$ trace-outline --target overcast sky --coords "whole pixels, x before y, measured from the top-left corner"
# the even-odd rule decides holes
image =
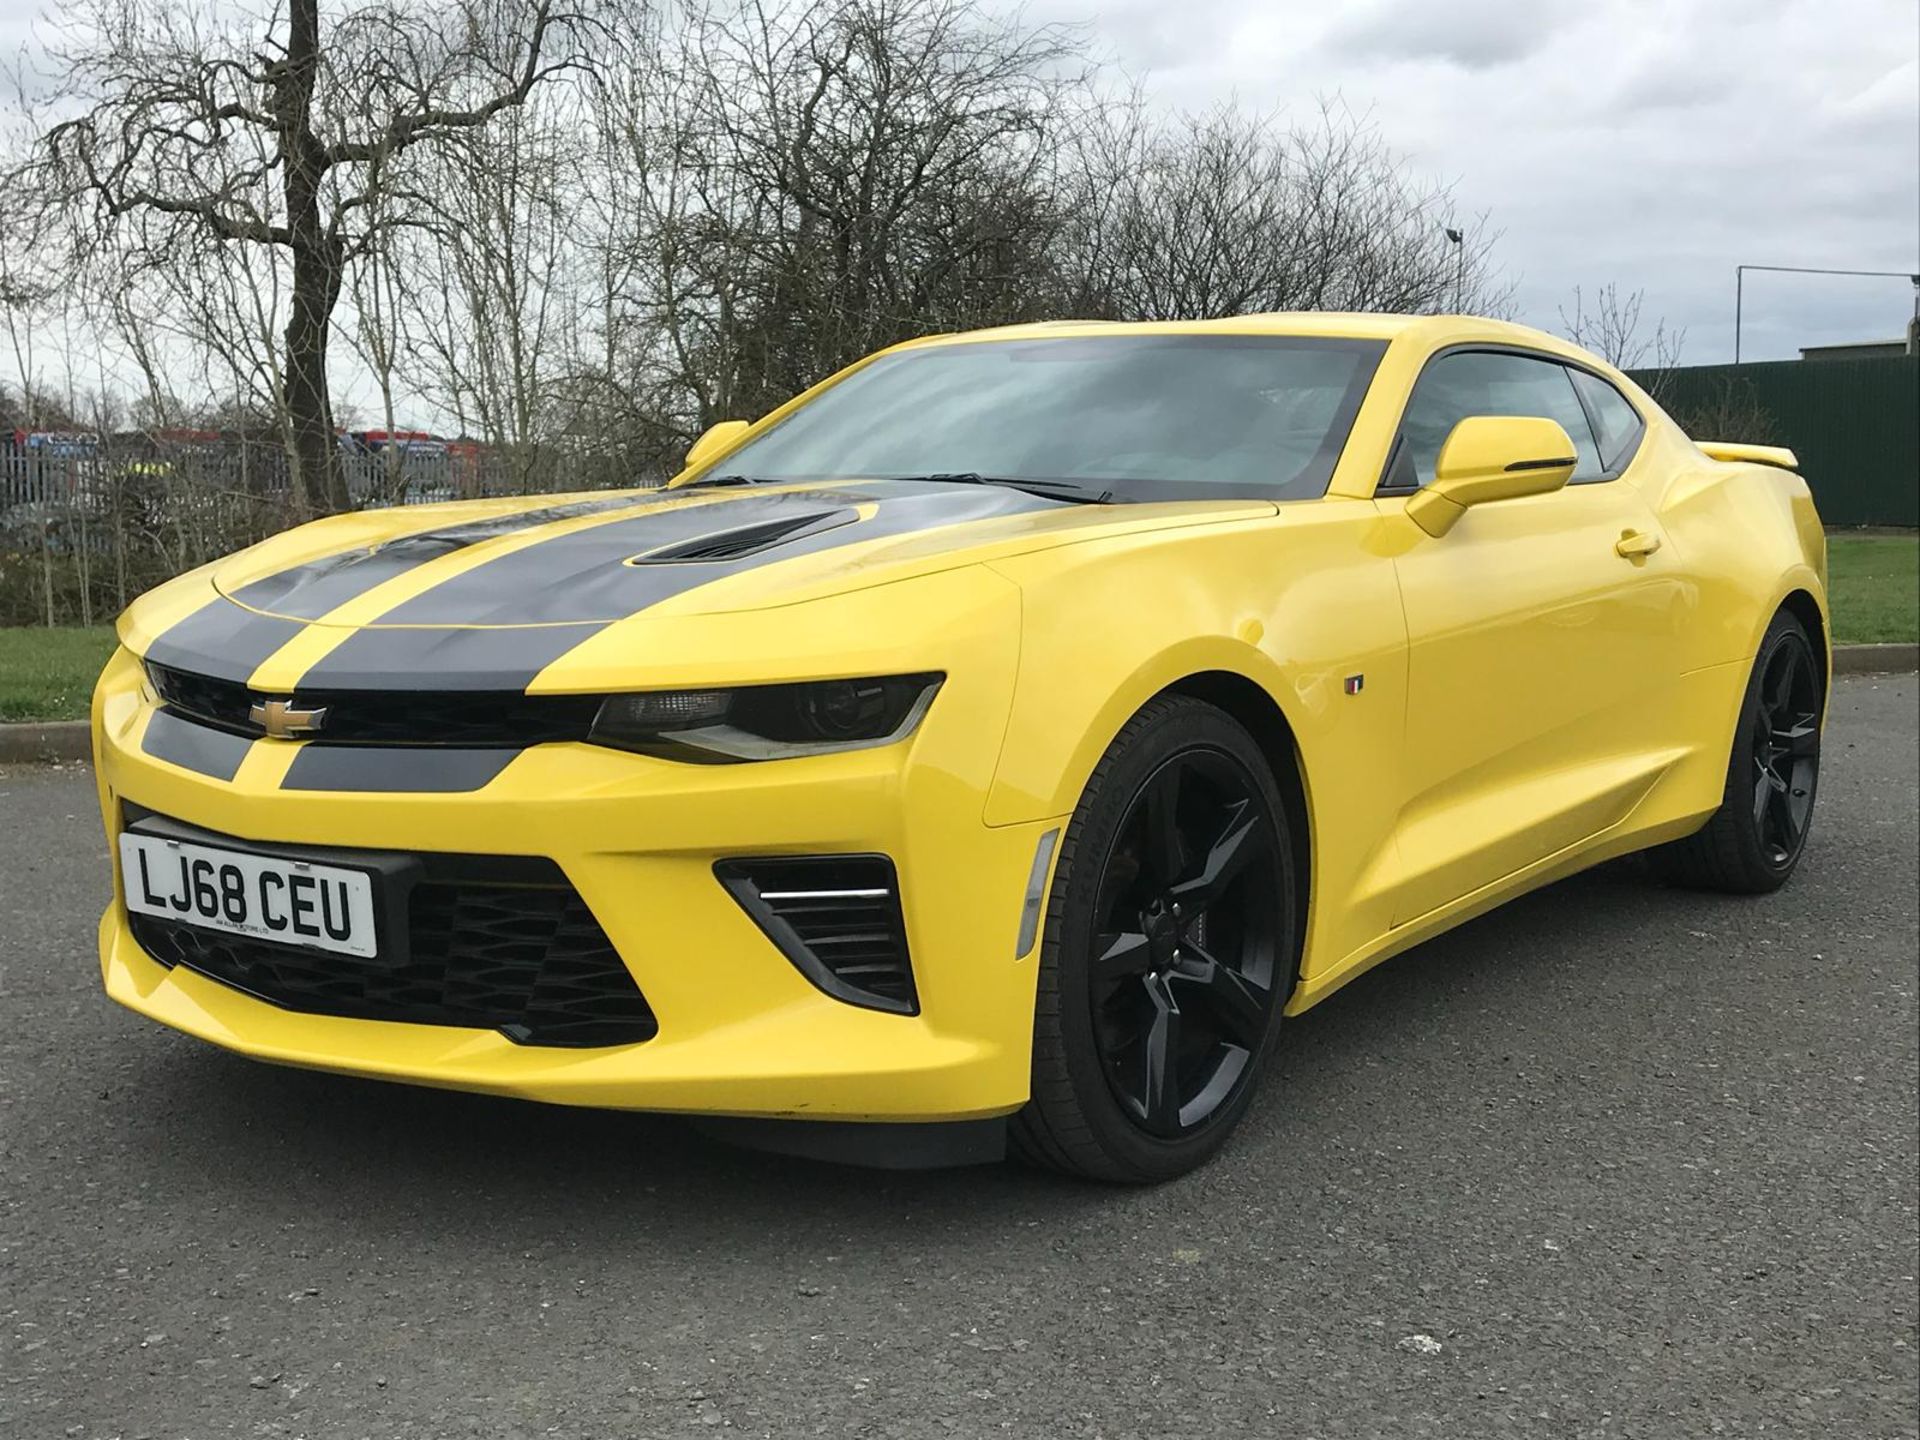
[[[1647,310],[1687,329],[1683,364],[1731,360],[1737,263],[1920,271],[1920,5],[1913,0],[1290,0],[1030,0],[1030,17],[1090,21],[1097,37],[1164,102],[1196,109],[1232,96],[1252,108],[1309,111],[1316,95],[1335,94],[1374,117],[1386,137],[1429,173],[1455,181],[1463,210],[1485,213],[1503,236],[1496,254],[1518,281],[1519,319],[1551,329],[1575,285],[1645,289]],[[1743,358],[1791,358],[1802,345],[1900,336],[1913,311],[1914,291],[1907,279],[1748,275]]]
[[[1250,108],[1310,113],[1317,97],[1335,95],[1376,120],[1385,137],[1427,173],[1454,181],[1463,210],[1485,213],[1503,236],[1496,254],[1517,282],[1518,318],[1553,329],[1575,285],[1645,289],[1647,314],[1686,328],[1685,364],[1730,360],[1736,263],[1920,270],[1920,5],[1914,0],[1319,0],[1026,0],[1029,19],[1087,22],[1097,46],[1146,83],[1159,104],[1199,109],[1232,97]],[[1745,357],[1791,357],[1801,345],[1897,337],[1913,312],[1914,292],[1907,280],[1749,275]],[[25,40],[41,0],[0,0],[0,47],[11,53]]]

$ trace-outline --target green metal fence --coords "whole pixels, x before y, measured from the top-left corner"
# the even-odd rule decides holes
[[[1827,525],[1920,526],[1920,356],[1895,356],[1852,360],[1809,360],[1682,368],[1661,373],[1637,372],[1633,375],[1695,439],[1787,445],[1795,451]],[[1748,433],[1724,433],[1734,426]]]

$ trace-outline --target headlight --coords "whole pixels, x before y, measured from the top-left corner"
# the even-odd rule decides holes
[[[714,689],[642,692],[609,696],[602,705],[588,737],[595,743],[677,759],[714,762],[760,760],[852,750],[888,744],[907,735],[918,725],[944,676],[937,674],[914,675]]]

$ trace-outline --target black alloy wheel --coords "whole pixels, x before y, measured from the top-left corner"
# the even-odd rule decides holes
[[[1037,982],[1033,1087],[1012,1131],[1018,1150],[1034,1161],[1079,1175],[1135,1183],[1167,1179],[1200,1165],[1219,1148],[1248,1105],[1296,976],[1298,927],[1293,865],[1293,821],[1259,745],[1225,713],[1192,697],[1170,696],[1151,702],[1123,730],[1094,772],[1062,842],[1050,897]]]
[[[1800,621],[1784,610],[1774,617],[1755,657],[1732,745],[1721,803],[1698,832],[1649,851],[1648,862],[1655,873],[1675,884],[1739,894],[1764,894],[1779,889],[1794,872],[1805,850],[1817,794],[1826,681],[1820,656]]]
[[[1096,901],[1096,937],[1089,997],[1094,1029],[1109,1084],[1129,1116],[1152,1135],[1173,1139],[1207,1125],[1245,1076],[1271,1022],[1280,942],[1278,898],[1264,881],[1273,872],[1276,825],[1254,776],[1225,752],[1195,748],[1174,753],[1156,769],[1130,804],[1105,863]]]
[[[1819,764],[1821,695],[1810,649],[1806,645],[1782,644],[1775,649],[1760,680],[1758,703],[1753,709],[1753,818],[1762,850],[1773,866],[1791,866],[1804,844],[1811,817]]]

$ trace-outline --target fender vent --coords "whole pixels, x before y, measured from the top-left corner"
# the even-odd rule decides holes
[[[795,539],[839,527],[857,518],[856,511],[845,509],[766,521],[720,531],[678,542],[631,557],[624,563],[635,566],[647,564],[717,562],[749,557]]]
[[[790,961],[818,988],[846,1003],[904,1014],[919,1013],[893,863],[883,854],[726,860],[714,866],[716,877]]]

